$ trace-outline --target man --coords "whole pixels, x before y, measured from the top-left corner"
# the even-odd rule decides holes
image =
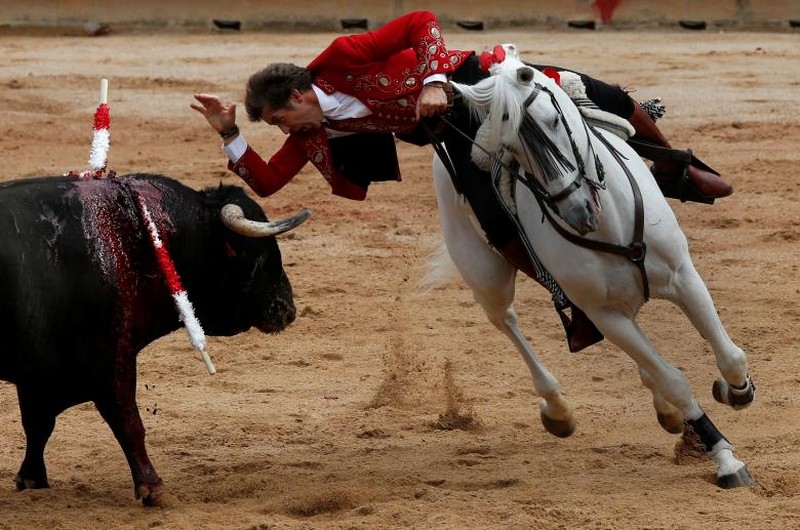
[[[434,117],[448,110],[447,80],[451,79],[470,85],[486,75],[473,51],[447,50],[438,21],[430,11],[411,12],[367,33],[339,37],[305,68],[285,63],[271,64],[249,78],[244,104],[250,119],[279,127],[288,136],[283,146],[266,162],[245,141],[236,126],[236,108],[209,94],[194,94],[196,102],[191,104],[223,138],[229,169],[238,174],[260,196],[272,195],[289,182],[310,161],[328,182],[334,194],[363,201],[370,181],[400,179],[393,135],[420,144],[427,141],[418,127],[422,119]],[[491,245],[522,271],[535,278],[526,252],[513,225],[496,203],[486,201],[489,179],[469,159],[469,142],[450,129],[441,134],[456,166],[457,188],[468,199]],[[621,89],[582,75],[589,97],[602,109],[628,117],[640,138],[664,147],[670,146],[648,115]],[[572,307],[571,320],[561,313],[574,352],[602,338],[579,309]],[[687,175],[692,186],[711,199],[729,195],[733,188],[716,174],[690,166]],[[455,105],[453,123],[473,135],[477,125],[463,106]],[[674,179],[683,168],[671,162],[656,162],[654,170],[657,179]]]

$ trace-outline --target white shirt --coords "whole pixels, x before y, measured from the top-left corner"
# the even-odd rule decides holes
[[[311,84],[319,103],[324,117],[333,120],[337,120],[366,117],[373,112],[357,98],[341,92],[334,92],[328,95],[315,85]],[[235,139],[222,147],[234,165],[244,154],[248,145],[241,133]],[[350,132],[335,131],[326,128],[326,135],[330,138],[354,134]],[[442,74],[434,74],[424,80],[424,84],[435,81],[446,81],[446,76]]]

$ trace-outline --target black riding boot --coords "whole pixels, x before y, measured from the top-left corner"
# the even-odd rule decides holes
[[[657,182],[666,189],[673,188],[673,184],[684,177],[684,171],[689,183],[695,187],[701,194],[709,199],[714,199],[728,196],[733,193],[733,186],[717,174],[704,168],[691,164],[687,166],[683,163],[676,160],[662,159],[654,161],[651,169]],[[635,102],[633,114],[627,118],[636,131],[633,139],[645,141],[660,147],[671,148],[670,144],[651,118],[639,104]],[[684,199],[684,197],[677,196],[672,198]],[[667,196],[673,196],[666,193]]]

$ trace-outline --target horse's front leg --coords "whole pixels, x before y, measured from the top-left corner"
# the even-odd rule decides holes
[[[446,171],[436,157],[434,164],[434,178],[442,228],[449,253],[466,284],[471,288],[474,298],[482,307],[489,320],[511,340],[523,357],[532,375],[535,392],[544,400],[540,405],[541,420],[549,432],[560,437],[570,436],[575,427],[572,409],[562,394],[558,381],[542,363],[529,345],[520,328],[512,304],[515,293],[516,270],[507,260],[491,249],[477,231],[471,220],[469,208],[458,196]]]
[[[639,366],[640,377],[645,387],[651,391],[653,396],[653,404],[656,411],[658,421],[662,428],[668,432],[674,434],[682,433],[684,429],[684,418],[682,412],[661,395],[654,379],[649,372]]]
[[[613,308],[595,308],[587,314],[607,338],[626,352],[649,377],[649,382],[656,393],[661,396],[682,413],[687,425],[694,433],[705,449],[706,453],[714,458],[718,466],[716,482],[718,486],[725,488],[750,485],[752,480],[748,471],[744,464],[733,455],[733,447],[714,425],[695,400],[685,376],[656,352],[649,341],[630,315],[624,313]]]
[[[754,399],[755,387],[748,373],[747,358],[745,352],[730,339],[719,317],[707,288],[691,262],[688,258],[683,264],[676,275],[674,283],[675,289],[672,301],[682,309],[702,337],[709,342],[714,351],[718,368],[723,377],[715,381],[712,390],[715,399],[736,409],[741,409],[750,405]]]
[[[540,418],[547,431],[554,435],[562,438],[570,436],[575,431],[575,422],[573,412],[571,407],[562,394],[558,381],[539,359],[525,338],[519,326],[517,316],[509,301],[513,296],[513,277],[512,275],[511,289],[512,293],[507,303],[487,299],[474,289],[473,290],[476,299],[484,310],[489,320],[511,340],[523,357],[533,378],[533,382],[536,392],[543,400],[540,404]]]

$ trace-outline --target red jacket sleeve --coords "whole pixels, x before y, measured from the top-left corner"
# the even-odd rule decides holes
[[[264,197],[274,194],[289,182],[293,177],[297,175],[306,163],[307,158],[299,142],[290,135],[284,144],[267,162],[254,150],[248,145],[247,149],[242,157],[236,163],[228,162],[228,169],[240,176],[259,196]]]
[[[338,71],[362,71],[367,63],[376,62],[381,63],[399,53],[413,50],[418,59],[417,70],[422,78],[439,73],[443,74],[452,73],[453,66],[449,60],[441,60],[450,56],[446,49],[439,24],[434,14],[428,11],[419,11],[406,14],[389,22],[377,29],[366,33],[339,37],[307,66],[309,70],[316,71],[323,65],[328,68],[335,64]]]
[[[269,161],[265,161],[259,154],[248,145],[247,149],[240,159],[235,163],[228,162],[228,169],[240,176],[259,196],[266,197],[275,193],[296,176],[308,160],[302,138],[290,135],[280,150],[273,155]],[[322,173],[324,167],[327,171],[326,179],[331,187],[332,193],[352,200],[365,200],[367,189],[343,177],[337,172],[326,166],[329,157],[320,151],[315,164]]]

